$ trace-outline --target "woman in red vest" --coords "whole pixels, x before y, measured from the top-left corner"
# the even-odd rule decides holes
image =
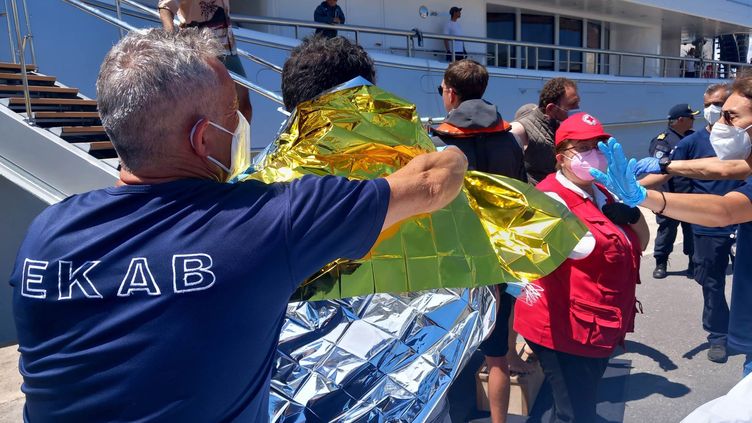
[[[554,415],[551,422],[595,422],[597,387],[615,347],[623,343],[626,333],[632,331],[636,307],[635,289],[639,279],[640,256],[649,239],[648,227],[640,211],[617,202],[603,186],[594,183],[589,168],[606,169],[606,159],[597,148],[597,143],[610,137],[597,119],[586,113],[577,113],[561,123],[555,136],[557,172],[547,177],[535,187],[564,204],[588,227],[589,231],[562,265],[550,275],[536,281],[544,290],[540,299],[531,305],[519,300],[515,309],[514,328],[528,343],[538,357],[553,391]]]

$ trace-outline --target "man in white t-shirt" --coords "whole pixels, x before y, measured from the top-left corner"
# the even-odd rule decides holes
[[[466,58],[466,53],[463,41],[448,40],[444,40],[446,55],[446,60],[449,62]],[[449,11],[451,19],[447,23],[444,29],[444,34],[452,36],[463,36],[460,24],[458,20],[461,16],[461,8],[454,6]],[[454,51],[454,57],[452,57],[452,51]]]

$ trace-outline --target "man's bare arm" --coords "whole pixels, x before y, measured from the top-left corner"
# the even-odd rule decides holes
[[[656,189],[666,182],[671,179],[671,175],[653,174],[649,174],[638,181],[643,187],[650,189]]]
[[[720,227],[752,221],[752,204],[747,196],[738,192],[733,191],[723,196],[708,194],[690,194],[666,193],[662,196],[660,192],[648,190],[646,199],[640,205],[656,212],[663,210],[663,215],[685,222],[711,227]],[[663,196],[665,196],[666,202],[664,203]]]
[[[710,157],[701,159],[687,160],[676,160],[668,164],[667,170],[670,175],[682,176],[704,180],[745,179],[752,174],[752,170],[749,165],[745,160],[721,160],[716,157]]]
[[[417,214],[433,212],[443,207],[453,200],[460,192],[468,165],[467,158],[458,148],[451,146],[440,152],[419,155],[398,171],[386,177],[391,191],[389,206],[382,230],[387,228],[400,221]]]

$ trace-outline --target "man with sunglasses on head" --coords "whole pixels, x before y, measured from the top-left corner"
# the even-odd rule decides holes
[[[726,343],[728,328],[729,309],[725,296],[725,288],[726,270],[736,232],[736,224],[718,228],[692,224],[694,254],[691,259],[695,267],[694,278],[702,286],[704,303],[702,317],[703,327],[708,333],[707,339],[710,345],[707,356],[710,361],[721,363],[727,360]],[[731,92],[731,86],[727,84],[713,84],[707,88],[703,96],[704,108],[704,116],[707,126],[681,139],[671,155],[672,160],[690,160],[717,157],[711,144],[710,136],[713,125],[721,118],[722,107]],[[710,180],[699,178],[688,179],[691,193],[724,195],[739,187],[743,182],[736,180]],[[650,175],[643,179],[653,185],[666,183],[673,177],[669,175]]]
[[[561,77],[548,80],[542,88],[540,93],[538,107],[530,112],[524,114],[516,121],[511,123],[511,131],[524,151],[524,160],[529,182],[536,184],[547,176],[555,171],[556,160],[555,156],[554,135],[560,123],[579,110],[580,99],[575,81]]]
[[[619,144],[614,141],[600,147],[609,162],[607,174],[593,170],[592,174],[630,206],[640,205],[658,214],[709,227],[721,227],[738,224],[737,237],[737,256],[747,258],[752,254],[752,178],[748,178],[745,184],[723,196],[711,194],[678,194],[647,190],[636,181],[637,165],[635,161],[627,161]],[[752,165],[752,143],[749,138],[752,131],[752,78],[742,77],[734,81],[731,94],[722,106],[721,117],[713,126],[710,135],[710,142],[718,158],[723,161],[740,160]],[[727,342],[728,348],[744,355],[743,375],[752,374],[752,276],[752,261],[743,259],[736,262],[734,268]]]
[[[656,219],[658,226],[655,242],[654,253],[656,264],[652,277],[656,279],[662,279],[667,277],[667,262],[672,251],[678,228],[681,224],[683,236],[683,253],[688,256],[689,263],[686,275],[690,278],[694,278],[694,267],[692,259],[694,251],[692,229],[690,224],[671,219],[657,214]],[[693,133],[694,118],[700,111],[693,111],[687,103],[674,105],[668,112],[668,128],[650,141],[649,155],[659,160],[669,161],[674,150],[683,138]],[[663,184],[660,189],[666,192],[677,192],[686,193],[691,192],[691,184],[688,178],[680,177],[674,177]],[[643,184],[647,186],[655,182],[648,179]]]
[[[486,68],[474,60],[464,59],[452,63],[448,66],[438,90],[448,115],[442,124],[434,132],[433,143],[452,145],[461,149],[468,159],[468,169],[502,175],[526,182],[527,178],[521,149],[511,132],[509,123],[503,120],[496,106],[482,99],[487,86],[489,76]],[[492,423],[504,423],[507,416],[510,392],[510,364],[525,368],[525,363],[509,351],[509,321],[514,305],[514,298],[503,290],[505,286],[500,285],[495,326],[491,334],[479,347],[485,356],[489,372],[488,391]],[[521,363],[510,363],[509,358],[516,359]]]

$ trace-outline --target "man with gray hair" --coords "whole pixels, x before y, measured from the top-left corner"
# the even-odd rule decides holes
[[[726,273],[732,246],[736,236],[736,224],[718,228],[692,224],[691,229],[694,250],[691,260],[694,264],[693,278],[702,286],[704,303],[702,317],[703,328],[708,332],[707,338],[710,346],[708,350],[708,359],[714,362],[725,362],[727,358],[726,345],[729,320],[729,308],[725,295],[725,285]],[[710,138],[712,127],[720,118],[723,105],[731,93],[731,86],[727,84],[713,84],[706,89],[703,99],[704,103],[703,115],[707,123],[705,127],[681,139],[676,146],[671,155],[662,161],[664,166],[672,160],[690,160],[716,157]],[[722,196],[742,186],[742,181],[730,179],[726,180],[686,179],[689,186],[687,192],[699,194],[713,194]],[[661,186],[673,177],[669,175],[649,175],[643,179],[645,186]]]
[[[102,122],[123,162],[117,186],[70,197],[42,212],[29,228],[10,278],[21,357],[19,367],[24,378],[25,420],[65,422],[112,421],[268,421],[270,375],[287,301],[300,282],[336,258],[359,258],[368,252],[383,229],[414,214],[431,212],[449,203],[460,192],[467,160],[458,149],[420,155],[389,177],[368,181],[350,181],[344,178],[306,176],[288,184],[265,184],[255,181],[226,184],[248,165],[250,126],[240,113],[232,79],[216,56],[221,47],[210,33],[189,29],[177,33],[158,30],[130,34],[111,49],[104,61],[97,82],[98,101]]]

